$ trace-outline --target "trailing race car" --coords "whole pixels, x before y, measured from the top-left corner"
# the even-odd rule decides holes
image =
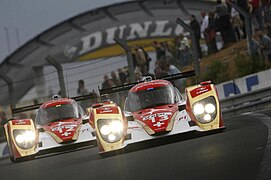
[[[194,71],[187,72],[165,77],[159,80],[153,80],[147,77],[144,82],[130,84],[113,88],[100,90],[100,95],[118,92],[119,91],[130,89],[125,102],[124,113],[117,105],[112,102],[95,106],[89,109],[90,115],[91,126],[96,129],[96,135],[100,154],[102,155],[119,150],[130,144],[162,137],[169,136],[191,131],[208,131],[225,128],[221,115],[219,100],[215,86],[209,82],[203,82],[198,85],[186,88],[185,92],[186,96],[186,101],[182,96],[178,90],[167,80],[174,80],[195,75]]]
[[[13,113],[15,113],[32,110],[38,108],[35,119],[11,119],[4,125],[9,151],[10,159],[14,162],[26,160],[34,158],[36,155],[45,153],[49,151],[60,150],[70,147],[76,147],[96,145],[96,139],[93,128],[89,125],[89,118],[79,104],[75,100],[67,98],[55,98],[52,100],[42,104],[15,109],[13,109]]]

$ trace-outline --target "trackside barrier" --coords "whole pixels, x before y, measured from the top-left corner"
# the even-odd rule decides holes
[[[265,88],[246,93],[238,95],[232,96],[234,97],[229,97],[220,101],[221,103],[221,107],[223,115],[227,115],[238,114],[246,112],[254,111],[258,110],[263,109],[270,106],[271,104],[271,87],[266,87],[268,88]]]

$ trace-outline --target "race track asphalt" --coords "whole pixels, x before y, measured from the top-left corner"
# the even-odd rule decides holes
[[[0,160],[0,180],[36,180],[40,179],[53,180],[65,180],[76,179],[81,180],[85,179],[90,180],[109,180],[116,179],[120,180],[159,179],[232,179],[271,179],[271,174],[267,167],[271,167],[271,161],[268,160],[271,154],[270,146],[266,145],[268,141],[268,123],[271,123],[271,111],[267,111],[254,114],[238,115],[224,118],[227,129],[218,133],[205,136],[197,135],[192,138],[188,138],[189,134],[175,141],[160,144],[156,144],[152,147],[139,147],[132,151],[122,154],[105,158],[99,158],[97,147],[43,157],[30,161],[18,163],[11,163],[8,158]]]

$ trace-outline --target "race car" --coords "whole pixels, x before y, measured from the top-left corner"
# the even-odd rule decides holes
[[[89,109],[91,125],[96,129],[96,135],[98,143],[100,155],[105,155],[115,151],[116,152],[132,144],[163,137],[171,136],[191,131],[196,131],[203,132],[225,128],[222,118],[218,96],[215,86],[207,81],[191,87],[187,87],[185,91],[186,97],[186,101],[182,96],[178,89],[172,85],[170,81],[195,75],[194,71],[187,72],[165,77],[159,80],[153,80],[149,77],[142,82],[130,84],[113,88],[100,90],[100,95],[112,93],[129,89],[128,95],[125,102],[124,112],[117,105],[112,102],[93,107]]]
[[[21,112],[35,109],[35,108],[39,107],[37,111],[35,119],[18,119],[14,118],[9,120],[4,126],[7,142],[9,149],[10,161],[15,162],[32,159],[36,156],[48,152],[60,151],[64,149],[85,146],[93,146],[97,145],[94,130],[89,123],[89,117],[81,107],[75,100],[67,98],[61,98],[56,95],[53,99],[40,105],[31,106],[15,109],[12,110],[15,112]]]

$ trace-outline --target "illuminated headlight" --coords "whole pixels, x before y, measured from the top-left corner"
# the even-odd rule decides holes
[[[203,119],[207,122],[210,122],[212,118],[210,114],[205,114],[207,115],[204,115]]]
[[[100,132],[103,139],[104,140],[107,142],[112,143],[119,141],[122,138],[123,134],[123,123],[119,120],[100,119],[99,119],[97,123],[98,125],[99,132]]]
[[[205,111],[210,114],[215,112],[216,110],[216,108],[214,104],[210,103],[209,103],[205,105]]]
[[[209,97],[204,99],[198,102],[193,105],[193,112],[197,120],[198,121],[202,123],[208,123],[214,120],[217,114],[216,102],[214,97],[212,96]]]
[[[123,131],[123,126],[122,122],[118,121],[112,121],[110,125],[112,133],[113,132],[114,133],[118,132]]]
[[[14,138],[16,143],[20,148],[24,149],[28,149],[32,148],[35,144],[36,135],[34,131],[30,130],[19,130],[17,129],[13,131]]]
[[[101,134],[107,136],[105,135],[109,135],[111,133],[111,129],[109,125],[103,125],[100,129]]]
[[[205,109],[204,110],[204,106],[200,103],[196,103],[198,104],[195,104],[193,109],[194,113],[194,114],[199,115],[203,114]]]

